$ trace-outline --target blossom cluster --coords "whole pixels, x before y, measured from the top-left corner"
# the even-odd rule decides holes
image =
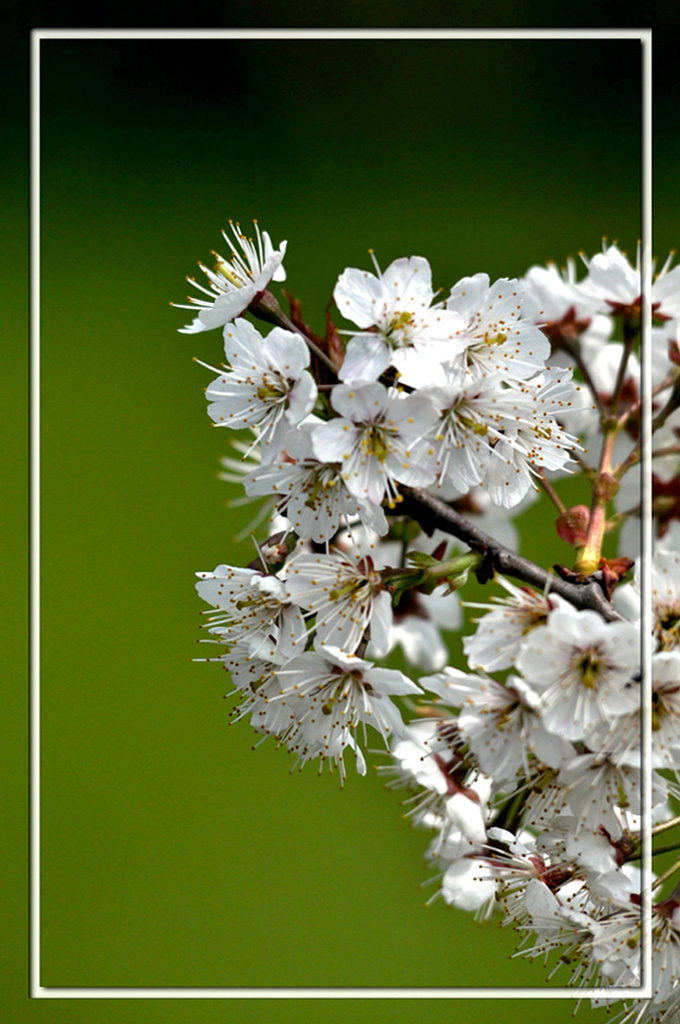
[[[405,734],[393,742],[393,782],[410,788],[410,817],[414,824],[434,832],[428,854],[437,871],[438,893],[446,902],[486,918],[500,903],[509,921],[526,937],[521,952],[531,957],[566,948],[575,967],[571,983],[623,987],[641,985],[640,872],[633,862],[639,854],[641,810],[640,633],[638,621],[608,620],[588,609],[578,610],[555,594],[539,594],[501,579],[507,595],[482,608],[475,632],[462,640],[471,673],[450,666],[418,681],[433,696],[427,717],[408,726]],[[652,786],[648,797],[656,823],[670,818],[669,798],[677,799],[680,764],[680,637],[667,637],[667,627],[680,610],[680,550],[659,550],[654,563],[653,621],[657,648],[652,657]],[[655,961],[653,1002],[642,1009],[625,1007],[620,1019],[675,1020],[680,994],[676,988],[680,965],[680,901],[677,894],[653,906],[652,927]],[[637,577],[627,601],[640,603]]]
[[[294,766],[317,760],[346,778],[346,751],[364,775],[376,732],[391,759],[389,784],[406,786],[411,823],[434,833],[428,853],[443,900],[485,918],[499,909],[523,937],[519,952],[538,957],[557,950],[574,965],[571,984],[633,989],[641,984],[640,906],[652,898],[653,998],[621,1005],[616,1020],[680,1021],[680,886],[656,902],[638,870],[643,824],[641,728],[652,720],[651,792],[645,793],[657,833],[672,828],[680,765],[680,270],[667,261],[656,276],[651,297],[651,424],[646,423],[639,355],[644,303],[639,256],[634,267],[615,244],[589,260],[579,281],[575,267],[534,266],[520,279],[474,274],[453,284],[446,299],[434,290],[429,262],[420,255],[395,259],[383,272],[371,251],[373,271],[347,267],[337,278],[332,300],[348,327],[338,328],[328,316],[325,338],[310,331],[294,299],[287,317],[268,287],[284,277],[285,241],[276,248],[256,224],[254,240],[232,224],[230,261],[216,255],[202,298],[190,300],[198,315],[184,332],[223,328],[225,362],[205,389],[212,424],[252,434],[233,445],[243,458],[226,457],[227,479],[238,480],[275,524],[247,568],[224,564],[198,574],[207,635],[238,696],[232,715],[294,754]],[[538,495],[556,505],[555,533],[574,548],[574,565],[544,569],[519,557],[518,514]],[[640,544],[642,439],[648,429],[652,433],[653,528],[657,546],[652,573],[652,665],[642,657]],[[504,595],[464,606],[482,611],[461,643],[465,661],[452,666],[445,633],[463,626],[458,596],[474,573],[480,583],[501,585]],[[558,493],[565,475],[579,474],[591,489],[591,504],[567,507]],[[382,663],[399,644],[410,675]],[[246,316],[271,325],[265,335]],[[604,557],[618,533],[619,551]]]

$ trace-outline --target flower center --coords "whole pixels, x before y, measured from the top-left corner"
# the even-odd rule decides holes
[[[348,705],[347,710],[353,712],[348,715],[346,724],[351,725],[355,724],[354,717],[355,708],[352,699],[352,691],[364,689],[371,690],[370,686],[364,683],[363,677],[359,671],[346,672],[338,667],[337,672],[340,676],[340,680],[333,688],[321,708],[323,715],[331,715],[334,710],[334,706],[338,700],[345,699]]]
[[[654,635],[658,639],[661,650],[669,650],[680,646],[680,608],[670,608],[664,609],[665,614],[660,617],[654,629]]]
[[[396,349],[410,345],[414,319],[413,313],[406,311],[396,314],[393,318],[386,331],[384,336],[391,348]]]
[[[578,653],[572,662],[572,666],[580,676],[582,685],[587,689],[592,689],[596,686],[601,669],[602,663],[601,657],[599,651],[595,648],[591,648],[586,651]]]
[[[362,445],[364,452],[377,458],[380,462],[384,462],[390,450],[384,428],[376,425],[371,425],[363,432]]]
[[[336,486],[338,478],[336,469],[323,466],[314,470],[309,479],[304,486],[304,490],[309,494],[304,503],[308,508],[314,508],[321,492],[329,490]]]
[[[245,282],[236,275],[230,264],[220,258],[214,267],[215,272],[220,274],[231,284],[237,288],[241,288]]]
[[[278,374],[271,376],[265,372],[262,379],[262,384],[257,388],[256,393],[258,399],[268,404],[274,404],[286,398],[288,393],[288,389],[283,381]]]

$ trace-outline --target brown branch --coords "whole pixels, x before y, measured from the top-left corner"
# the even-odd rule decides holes
[[[567,510],[564,504],[554,488],[541,472],[539,472],[537,478],[540,486],[542,487],[546,494],[557,508],[561,515],[565,514]]]
[[[641,460],[641,444],[639,440],[631,450],[628,456],[612,470],[614,477],[619,480],[634,466]]]
[[[662,427],[668,418],[674,411],[680,407],[680,383],[677,382],[666,404],[652,421],[652,432],[656,431]]]
[[[553,574],[508,549],[472,524],[443,501],[421,489],[402,486],[401,490],[404,500],[399,506],[399,513],[407,515],[416,520],[429,535],[439,529],[463,541],[472,549],[480,552],[490,559],[494,570],[543,590],[549,585],[551,591],[563,597],[578,609],[591,609],[597,611],[608,621],[618,621],[623,618],[606,599],[600,586],[595,580],[587,580],[583,583],[572,583]]]
[[[675,455],[680,454],[680,442],[675,444],[670,444],[652,451],[651,455],[652,459],[669,455]]]
[[[625,410],[619,418],[617,424],[619,430],[623,429],[630,417],[638,413],[642,405],[642,397],[640,396],[629,408]],[[662,382],[652,389],[651,394],[652,398],[656,397],[664,391],[673,386],[677,379],[677,373],[673,372],[666,377]]]
[[[612,415],[616,415],[620,400],[629,360],[631,354],[636,340],[640,332],[639,324],[631,325],[624,316],[623,328],[624,338],[623,351],[617,374],[613,393],[610,404]]]

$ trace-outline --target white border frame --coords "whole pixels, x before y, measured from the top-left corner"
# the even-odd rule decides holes
[[[503,40],[574,39],[638,39],[642,48],[642,117],[641,222],[643,295],[651,296],[652,207],[652,29],[298,29],[127,29],[103,30],[73,29],[36,29],[31,32],[30,106],[31,176],[30,278],[31,292],[31,545],[30,808],[30,997],[42,999],[290,999],[582,999],[586,998],[639,999],[651,998],[651,901],[643,906],[643,985],[638,988],[407,988],[97,988],[42,987],[40,980],[40,479],[40,44],[43,39],[412,39]],[[652,537],[651,522],[651,475],[646,471],[651,450],[651,395],[644,386],[642,404],[643,417],[642,450],[643,480],[642,505],[643,595],[650,594]],[[645,670],[642,679],[643,719],[643,831],[647,834],[652,821],[648,798],[651,791],[651,727],[645,709],[651,706],[651,673]],[[644,600],[642,620],[643,665],[651,665],[651,610]],[[643,843],[642,867],[645,891],[651,876],[651,840]],[[643,381],[651,380],[651,345],[642,344]],[[642,338],[651,339],[651,305],[643,302]]]

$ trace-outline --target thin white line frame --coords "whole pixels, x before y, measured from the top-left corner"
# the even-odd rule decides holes
[[[40,553],[40,50],[42,39],[196,39],[264,40],[268,39],[471,40],[639,40],[642,52],[642,126],[641,223],[643,295],[651,295],[652,208],[652,29],[512,29],[316,29],[52,29],[34,29],[31,34],[30,106],[31,174],[30,282],[31,286],[31,561],[30,794],[30,997],[42,999],[493,999],[576,999],[604,997],[611,999],[647,998],[651,997],[651,902],[643,902],[643,986],[636,988],[401,988],[108,988],[44,987],[40,981]],[[648,833],[651,822],[648,797],[651,791],[651,725],[646,709],[651,706],[651,672],[645,671],[642,678],[643,721],[643,833]],[[650,473],[643,471],[643,596],[650,593],[650,555],[652,550]],[[651,396],[648,388],[643,388],[643,468],[649,465],[651,434]],[[643,600],[642,632],[643,664],[651,665],[651,610]],[[642,867],[645,890],[651,877],[651,841],[643,843]],[[642,378],[649,381],[651,372],[650,344],[642,344]],[[651,307],[648,301],[642,304],[643,338],[651,338]]]

